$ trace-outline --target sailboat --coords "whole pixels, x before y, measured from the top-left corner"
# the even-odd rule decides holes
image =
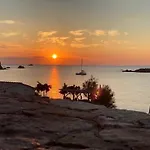
[[[83,59],[81,59],[81,71],[75,74],[77,75],[81,75],[82,76],[87,75],[85,71],[83,69]]]

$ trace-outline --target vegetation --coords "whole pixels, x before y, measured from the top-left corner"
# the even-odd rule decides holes
[[[63,95],[63,99],[71,99],[71,96],[73,100],[78,100],[79,99],[79,95],[82,100],[80,93],[80,86],[74,86],[76,85],[70,86],[68,86],[65,82],[62,88],[62,90],[61,88],[59,93]]]
[[[52,87],[51,85],[46,84],[42,84],[39,82],[38,81],[36,88],[35,86],[35,90],[39,95],[43,96],[47,96],[47,94],[50,90]]]
[[[74,86],[68,86],[68,85],[64,83],[63,87],[60,90],[60,94],[64,95],[63,96],[63,99],[71,99],[72,96],[72,100],[82,100],[82,94],[84,94],[84,98],[85,96],[88,100],[88,102],[100,105],[103,105],[109,108],[116,108],[114,96],[114,93],[108,85],[98,86],[98,81],[92,75],[91,78],[84,82],[83,84],[83,88],[81,88],[78,86],[72,85]]]
[[[97,96],[95,100],[93,101],[92,102],[96,104],[103,105],[109,108],[116,108],[115,102],[114,93],[108,85],[105,85],[101,88],[99,88]]]
[[[91,77],[91,78],[84,82],[83,85],[83,90],[87,91],[88,92],[84,94],[85,96],[85,97],[89,98],[87,99],[91,101],[95,99],[95,95],[98,88],[98,84],[97,79],[92,76]]]

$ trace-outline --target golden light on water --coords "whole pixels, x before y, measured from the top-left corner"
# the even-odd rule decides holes
[[[50,76],[49,82],[52,86],[52,88],[49,94],[51,95],[48,95],[52,98],[59,98],[62,96],[58,93],[58,89],[62,88],[61,87],[60,82],[60,78],[58,68],[55,66],[53,66]]]

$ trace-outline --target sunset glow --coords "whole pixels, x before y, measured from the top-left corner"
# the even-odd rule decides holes
[[[31,63],[38,64],[55,64],[66,65],[79,64],[79,60],[82,56],[84,60],[84,64],[91,65],[140,65],[150,65],[150,60],[148,56],[150,55],[150,41],[149,43],[150,35],[149,24],[150,20],[149,16],[150,10],[149,8],[150,2],[149,0],[142,1],[138,0],[126,0],[122,1],[116,0],[84,0],[80,1],[74,0],[67,1],[59,0],[54,1],[50,0],[45,1],[39,0],[32,0],[32,4],[27,0],[23,2],[18,0],[0,0],[0,14],[3,14],[0,20],[0,27],[1,31],[0,36],[0,59],[3,63],[12,64],[24,63],[27,64]],[[59,60],[54,61],[52,60],[58,58],[56,54],[51,57],[53,49],[59,56]]]

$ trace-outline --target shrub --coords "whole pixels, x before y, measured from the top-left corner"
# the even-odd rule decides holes
[[[85,90],[89,92],[89,94],[85,94],[85,96],[86,98],[87,96],[88,100],[93,100],[93,95],[96,91],[98,87],[98,83],[97,79],[92,76],[91,77],[91,78],[84,82],[83,85],[83,90]]]
[[[93,103],[106,106],[108,108],[116,108],[115,102],[114,93],[108,85],[105,85],[97,91],[99,91],[99,94],[98,94],[96,99],[93,101],[92,100]]]

